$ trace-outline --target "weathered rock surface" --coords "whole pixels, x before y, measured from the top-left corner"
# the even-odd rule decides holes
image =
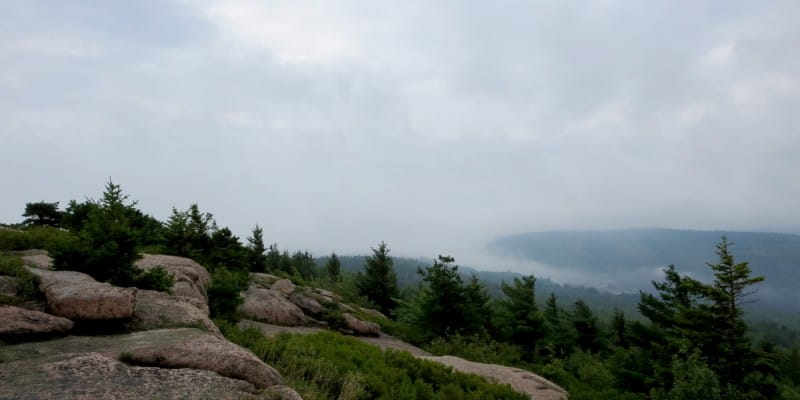
[[[17,278],[9,276],[0,276],[0,296],[4,296],[10,298],[17,298]]]
[[[327,309],[319,303],[319,302],[308,294],[301,291],[295,291],[288,296],[289,301],[299,307],[304,313],[313,317],[317,317],[323,314]]]
[[[312,291],[317,294],[318,294],[324,298],[327,302],[334,303],[340,302],[342,301],[342,297],[341,296],[337,294],[324,289],[318,288],[313,288]]]
[[[355,335],[368,336],[378,336],[380,333],[380,327],[376,324],[372,322],[362,320],[349,313],[344,313],[343,315],[348,329],[350,329]]]
[[[283,380],[279,373],[256,357],[253,353],[236,345],[219,338],[211,336],[205,336],[177,344],[162,346],[152,346],[137,348],[125,354],[126,360],[137,364],[170,368],[189,368],[207,370],[216,372],[223,376],[247,381],[260,389],[283,384]]]
[[[456,370],[481,376],[497,382],[510,385],[513,389],[519,392],[531,395],[533,399],[542,400],[564,400],[568,398],[568,392],[559,386],[540,376],[527,371],[516,368],[494,364],[489,364],[474,362],[451,356],[429,356],[425,357],[419,357],[450,366]]]
[[[42,269],[50,269],[52,265],[53,259],[48,255],[47,251],[43,250],[25,250],[27,251],[21,252],[20,257],[25,264],[31,266]]]
[[[287,386],[279,385],[280,386],[275,386],[268,389],[265,394],[272,400],[303,400],[301,396],[293,389]]]
[[[269,289],[273,283],[283,278],[270,274],[264,273],[251,273],[250,275],[253,284],[262,288]]]
[[[36,311],[34,311],[12,306],[0,306],[0,340],[11,342],[34,340],[45,338],[50,336],[66,334],[72,328],[74,324],[71,320]]]
[[[52,314],[63,317],[73,319],[101,320],[130,318],[133,314],[136,288],[122,288],[98,282],[86,274],[70,271],[50,271],[34,268],[28,270],[41,278],[40,289],[45,295],[48,309]]]
[[[283,384],[280,375],[247,350],[199,329],[181,328],[153,330],[113,336],[72,336],[46,341],[0,346],[0,383],[0,398],[21,399],[163,399],[274,399],[275,396],[258,392],[260,388]],[[130,360],[149,366],[133,366],[115,361],[119,359]]]
[[[276,291],[288,296],[296,290],[296,286],[291,280],[285,279],[280,279],[272,284],[270,288],[271,290]]]
[[[127,329],[137,331],[166,328],[189,327],[196,327],[216,334],[220,334],[219,330],[209,318],[207,305],[193,298],[177,296],[170,296],[169,294],[150,290],[138,290],[136,294],[136,303],[132,320],[126,324]]]
[[[18,361],[7,363],[0,370],[0,399],[104,399],[127,400],[156,399],[220,399],[227,400],[250,399],[270,399],[257,393],[257,389],[251,384],[245,381],[228,378],[213,372],[193,369],[171,369],[130,366],[102,354],[93,352],[78,354],[68,354],[42,359]]]
[[[268,289],[252,286],[242,294],[244,299],[243,303],[239,306],[238,311],[248,319],[285,325],[302,325],[308,323],[309,319],[298,306],[289,301],[282,293]]]
[[[172,290],[172,295],[179,296],[192,297],[207,303],[208,300],[206,290],[211,282],[210,276],[208,272],[203,266],[188,258],[175,256],[163,255],[143,254],[141,259],[137,260],[133,266],[144,270],[148,270],[160,266],[173,275],[175,281]]]

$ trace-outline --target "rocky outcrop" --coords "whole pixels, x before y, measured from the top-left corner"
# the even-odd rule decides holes
[[[0,399],[105,399],[128,400],[155,399],[179,399],[266,400],[272,398],[262,394],[251,384],[245,381],[224,377],[214,372],[194,369],[170,369],[149,367],[129,366],[110,357],[96,352],[61,355],[42,360],[38,359],[5,363],[0,370]]]
[[[284,325],[302,325],[308,323],[309,319],[298,306],[289,301],[282,293],[268,289],[251,286],[247,291],[242,292],[243,302],[238,308],[238,312],[248,319]]]
[[[20,257],[24,264],[37,268],[44,269],[50,269],[54,260],[48,255],[47,251],[43,250],[28,250],[21,252]]]
[[[296,286],[291,280],[287,279],[280,279],[272,284],[270,288],[271,290],[279,292],[287,296],[294,292],[296,288]]]
[[[288,296],[289,301],[297,306],[306,314],[316,318],[326,312],[326,308],[323,306],[309,294],[302,291],[295,291]]]
[[[100,320],[119,319],[124,319],[132,317],[134,310],[136,289],[116,287],[106,283],[101,283],[96,281],[88,275],[82,273],[70,271],[48,271],[35,268],[29,268],[30,271],[39,277],[41,282],[39,288],[45,295],[48,309],[51,314],[72,319]]]
[[[12,306],[0,306],[0,340],[8,342],[12,342],[38,340],[53,336],[62,335],[66,334],[72,328],[74,324],[71,320],[47,314],[42,312],[34,311]]]
[[[4,297],[12,299],[17,299],[17,278],[9,276],[0,276],[0,297]]]
[[[280,398],[261,392],[263,388],[274,388],[279,391],[283,381],[279,374],[247,350],[199,329],[181,328],[152,330],[112,336],[72,336],[46,341],[0,346],[0,358],[3,362],[0,371],[0,398],[48,399],[52,398],[93,399],[172,399],[176,398],[229,399],[271,399]]]
[[[196,327],[219,335],[219,330],[208,317],[208,307],[194,298],[175,296],[160,292],[148,290],[138,290],[136,294],[136,301],[134,313],[130,322],[125,325],[128,330],[137,331],[166,328],[189,327]]]
[[[527,371],[516,368],[501,365],[481,363],[469,361],[458,357],[450,356],[424,356],[419,358],[421,358],[440,363],[449,366],[458,371],[469,373],[484,377],[496,382],[509,385],[516,391],[530,395],[533,399],[550,400],[564,400],[569,397],[568,392],[552,382],[540,376]]]
[[[143,270],[149,270],[157,267],[161,267],[174,276],[174,283],[171,291],[173,295],[177,296],[192,297],[207,303],[208,300],[206,291],[211,282],[210,276],[208,272],[203,266],[188,258],[175,256],[163,255],[143,254],[141,259],[135,262],[134,266]]]
[[[125,360],[136,364],[172,368],[189,368],[213,371],[227,377],[244,380],[261,389],[283,384],[283,380],[279,373],[263,362],[250,352],[236,345],[219,338],[210,336],[205,336],[177,344],[136,348],[125,354]]]
[[[352,331],[355,335],[366,336],[378,336],[380,333],[380,327],[376,324],[372,322],[362,320],[349,313],[344,313],[343,315],[347,328]]]

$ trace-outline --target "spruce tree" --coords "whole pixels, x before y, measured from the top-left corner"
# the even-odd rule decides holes
[[[340,281],[341,277],[341,263],[338,257],[335,252],[332,252],[330,257],[327,261],[325,265],[325,270],[329,279],[334,282]]]
[[[266,248],[263,239],[263,229],[257,224],[252,231],[252,236],[247,237],[249,254],[249,268],[251,272],[267,272],[267,263]]]
[[[531,360],[539,340],[545,335],[545,317],[537,306],[535,296],[535,284],[536,280],[534,276],[524,276],[522,279],[515,277],[512,285],[501,282],[501,289],[506,297],[498,302],[497,327],[504,339],[520,346],[524,352],[523,356],[529,360]]]
[[[393,261],[389,254],[388,246],[382,241],[377,248],[372,248],[373,255],[367,257],[364,266],[364,273],[357,274],[356,284],[359,294],[367,298],[370,302],[376,306],[378,310],[386,315],[390,315],[397,305],[396,300],[399,296],[399,292],[396,274],[393,267]]]

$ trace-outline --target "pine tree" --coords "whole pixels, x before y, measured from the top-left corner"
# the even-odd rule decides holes
[[[712,352],[708,354],[710,363],[719,367],[717,371],[722,382],[737,384],[743,380],[756,361],[756,357],[751,348],[751,343],[747,335],[747,327],[743,318],[742,305],[747,297],[753,293],[752,286],[765,280],[764,276],[751,276],[752,272],[747,262],[736,262],[729,248],[731,244],[724,235],[716,248],[716,253],[719,257],[719,262],[707,264],[714,273],[715,279],[713,286],[708,290],[708,296],[713,302],[712,308],[714,319],[714,342],[716,346],[712,347]]]
[[[602,341],[600,335],[601,332],[598,323],[597,318],[592,311],[584,301],[579,300],[574,303],[574,307],[570,317],[570,319],[576,334],[576,343],[581,350],[588,352],[597,352],[603,349]]]
[[[137,251],[136,233],[130,225],[128,209],[132,209],[137,202],[127,203],[128,196],[123,194],[121,187],[109,181],[106,186],[102,198],[98,201],[90,201],[94,205],[88,208],[88,212],[75,239],[58,245],[53,251],[54,265],[56,269],[84,272],[100,281],[108,281],[118,285],[133,285],[136,272],[132,264],[140,257]]]
[[[524,357],[531,361],[539,340],[545,336],[545,318],[537,306],[535,296],[535,284],[536,280],[534,276],[525,276],[521,279],[515,277],[512,286],[502,282],[501,289],[506,298],[498,302],[497,327],[504,339],[520,346],[524,352]]]
[[[332,252],[330,257],[327,261],[325,265],[325,270],[330,280],[334,282],[337,282],[341,280],[341,263],[338,257],[335,252]]]
[[[358,273],[356,280],[356,284],[359,294],[367,298],[370,302],[376,306],[379,311],[386,315],[390,315],[397,305],[396,300],[399,296],[399,292],[396,274],[393,267],[393,261],[389,254],[388,246],[382,241],[376,249],[372,247],[373,255],[366,258],[364,269],[364,273]]]
[[[251,272],[267,272],[267,263],[266,248],[263,239],[263,229],[257,224],[252,231],[252,236],[247,238],[249,254],[249,268]]]
[[[35,203],[26,203],[24,212],[21,216],[26,217],[22,224],[26,226],[43,226],[60,227],[63,213],[58,210],[59,206],[59,202],[49,203],[43,201]]]

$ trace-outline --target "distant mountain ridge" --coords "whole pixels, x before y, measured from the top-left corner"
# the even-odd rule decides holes
[[[506,236],[489,243],[489,250],[494,254],[607,277],[616,277],[622,281],[626,279],[640,281],[639,289],[648,290],[650,286],[649,279],[644,279],[655,270],[674,264],[680,272],[708,281],[712,277],[706,262],[717,262],[715,247],[723,235],[734,244],[731,248],[737,261],[748,261],[754,274],[766,276],[767,280],[759,287],[758,297],[761,302],[785,309],[800,310],[800,292],[796,289],[800,279],[800,235],[784,233],[658,229],[630,229],[626,230],[557,231],[525,233]]]

